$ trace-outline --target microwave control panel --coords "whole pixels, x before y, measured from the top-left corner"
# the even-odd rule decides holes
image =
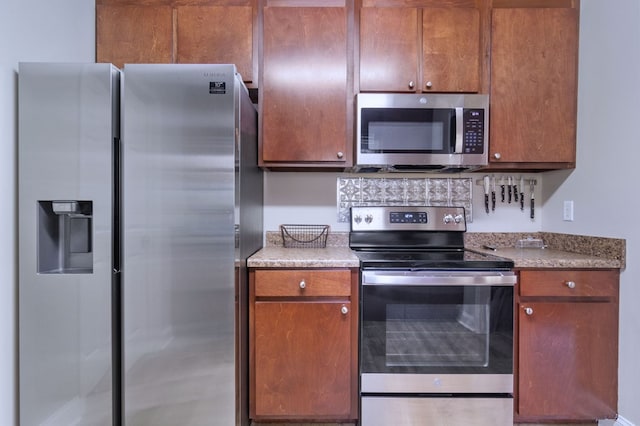
[[[484,128],[485,118],[483,109],[469,109],[465,108],[463,112],[463,152],[467,154],[483,154],[484,140],[485,129]]]

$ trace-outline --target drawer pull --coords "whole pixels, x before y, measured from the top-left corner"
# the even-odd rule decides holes
[[[576,283],[573,281],[568,281],[565,283],[568,288],[573,289],[576,287]]]
[[[346,305],[342,305],[341,309],[341,313],[344,315],[346,315],[349,311],[348,307]]]
[[[299,284],[300,289],[305,289],[306,287],[306,282],[303,280],[301,280]]]
[[[524,308],[524,310],[525,314],[529,316],[533,315],[533,308],[529,307],[528,307]]]

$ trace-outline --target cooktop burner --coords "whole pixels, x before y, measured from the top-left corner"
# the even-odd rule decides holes
[[[480,269],[484,270],[491,269],[509,269],[513,268],[513,261],[497,256],[466,249],[466,250],[431,251],[369,251],[357,250],[356,254],[360,259],[362,268],[409,269]]]
[[[351,207],[351,220],[350,245],[360,259],[362,268],[444,269],[513,269],[513,261],[493,255],[474,251],[464,248],[464,233],[466,229],[466,218],[464,208],[460,207],[418,206],[414,207],[402,206],[377,206],[373,207]]]

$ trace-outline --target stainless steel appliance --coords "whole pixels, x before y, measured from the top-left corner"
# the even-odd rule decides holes
[[[405,426],[432,425],[463,425],[492,426],[513,425],[513,293],[516,277],[512,271],[513,261],[464,249],[465,216],[463,207],[384,207],[353,207],[351,211],[350,247],[355,250],[361,262],[360,315],[360,378],[361,424],[365,426],[400,424]]]
[[[257,167],[257,114],[233,65],[126,65],[123,72],[108,64],[60,64],[20,63],[19,70],[19,393],[20,425],[92,424],[224,425],[248,423],[247,355],[247,289],[245,259],[262,245],[262,173]]]
[[[488,164],[489,105],[488,95],[472,94],[419,94],[361,93],[356,96],[357,109],[356,120],[356,171],[412,171],[421,170],[455,172],[477,169]]]

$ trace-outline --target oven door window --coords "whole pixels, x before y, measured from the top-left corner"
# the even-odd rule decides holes
[[[435,373],[512,374],[513,368],[513,286],[419,286],[363,285],[362,292],[361,373]]]
[[[415,153],[446,154],[453,153],[455,149],[456,121],[456,109],[421,109],[379,108],[362,108],[361,113],[361,153],[401,153],[408,154]]]

